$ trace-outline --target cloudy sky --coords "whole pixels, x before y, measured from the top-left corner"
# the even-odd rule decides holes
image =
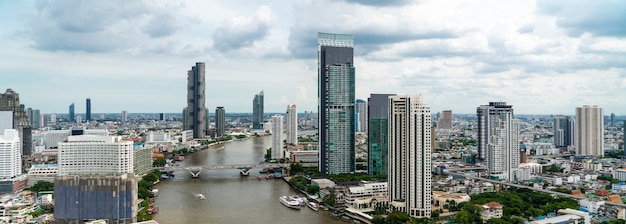
[[[216,106],[225,106],[227,112],[251,112],[254,93],[265,91],[265,112],[284,112],[288,104],[295,103],[300,111],[317,111],[317,32],[355,34],[356,96],[365,99],[372,93],[422,94],[434,113],[449,108],[455,113],[475,113],[476,106],[493,101],[505,101],[513,105],[517,114],[573,114],[576,106],[594,104],[605,108],[605,113],[626,114],[626,0],[557,1],[399,0],[320,0],[138,1],[114,0],[101,1],[61,0],[57,1],[0,1],[0,92],[9,87],[18,92],[22,103],[46,113],[66,113],[69,104],[75,101],[78,113],[84,113],[85,98],[92,98],[92,112],[181,112],[185,104],[187,71],[197,62],[206,62],[207,106],[212,113]]]

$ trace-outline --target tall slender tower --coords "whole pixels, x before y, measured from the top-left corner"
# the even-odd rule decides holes
[[[91,100],[92,99],[88,98],[86,100],[86,121],[92,121],[91,112]]]
[[[319,169],[321,173],[329,174],[350,173],[355,171],[355,124],[355,69],[353,63],[353,35],[347,34],[340,34],[318,33],[318,85],[319,143]]]
[[[296,104],[291,104],[287,106],[286,117],[286,143],[288,144],[292,144],[297,145],[298,143],[297,135],[298,127],[298,120]]]
[[[395,96],[395,94],[371,94],[368,100],[368,119],[369,123],[368,126],[368,172],[370,175],[383,174],[387,174],[388,170],[388,151],[389,147],[388,142],[389,132],[388,134],[389,114],[389,96]]]
[[[389,96],[389,111],[390,115],[389,122],[389,162],[388,181],[389,201],[397,208],[413,217],[430,217],[431,213],[431,127],[431,119],[430,108],[425,103],[421,95],[415,96]]]
[[[595,105],[591,106],[585,105],[582,107],[576,107],[576,128],[575,135],[576,155],[582,155],[603,156],[604,154],[603,146],[604,136],[604,120],[603,109]]]
[[[216,106],[215,116],[216,122],[217,136],[223,136],[225,133],[225,110],[223,106],[218,106],[217,108]]]
[[[358,132],[362,132],[367,133],[368,124],[367,120],[368,120],[367,112],[368,114],[367,107],[367,102],[363,100],[357,98],[356,103],[356,111],[357,115],[356,131]]]
[[[253,115],[252,113],[253,119],[252,117],[253,123],[253,129],[258,130],[262,130],[263,128],[264,114],[264,93],[262,90],[259,94],[255,94],[254,98],[253,99]]]
[[[517,122],[514,118],[512,105],[507,105],[506,102],[490,102],[489,105],[482,105],[477,108],[478,128],[478,143],[479,157],[486,163],[488,171],[491,177],[502,180],[510,181],[514,180],[515,175],[514,173],[519,165],[519,145],[518,136],[519,134]]]
[[[206,134],[206,120],[208,112],[207,108],[205,106],[205,63],[201,62],[197,62],[195,66],[193,66],[191,70],[188,71],[187,86],[188,93],[187,94],[187,107],[183,110],[184,118],[184,130],[193,130],[194,138],[204,138]]]
[[[284,158],[283,147],[283,116],[278,114],[277,114],[271,117],[271,119],[272,131],[271,129],[272,137],[272,158]]]
[[[71,105],[70,103],[69,110],[69,122],[71,123],[75,122],[75,107],[73,102]]]
[[[554,143],[556,148],[566,148],[571,145],[574,145],[574,132],[575,125],[574,120],[571,116],[556,115],[553,126],[553,132]]]

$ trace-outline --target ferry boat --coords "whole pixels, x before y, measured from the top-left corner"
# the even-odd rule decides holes
[[[306,203],[307,207],[311,208],[312,210],[317,211],[319,210],[319,206],[316,202],[310,201]]]
[[[295,201],[296,201],[300,204],[299,205],[303,206],[307,203],[308,199],[307,201],[306,197],[301,197],[293,195],[294,196],[288,196],[289,199]]]
[[[289,208],[295,209],[299,210],[300,208],[300,203],[297,201],[293,200],[286,196],[282,196],[279,198],[279,202]]]
[[[201,199],[201,200],[205,200],[207,198],[202,194],[198,194],[195,196]]]

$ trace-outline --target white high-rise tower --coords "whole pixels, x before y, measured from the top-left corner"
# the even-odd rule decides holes
[[[0,135],[0,178],[12,178],[18,176],[22,173],[21,160],[21,142],[19,136],[19,131],[12,129],[5,129],[3,135]]]
[[[430,217],[431,213],[431,141],[431,115],[429,106],[425,104],[421,95],[415,96],[389,96],[389,159],[388,178],[389,200],[395,208],[408,213],[411,217]]]
[[[284,158],[283,151],[283,116],[278,114],[271,117],[272,131],[271,129],[272,137],[272,159],[280,158]]]
[[[297,139],[298,119],[297,113],[296,106],[295,104],[291,104],[287,106],[286,117],[286,143],[288,144],[292,144],[297,145],[298,143]]]

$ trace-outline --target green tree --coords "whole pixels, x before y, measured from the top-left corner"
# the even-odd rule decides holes
[[[385,219],[380,215],[377,215],[373,216],[372,221],[371,219],[372,224],[385,224]]]
[[[157,159],[153,161],[153,167],[162,167],[166,165],[167,163],[167,161],[163,158],[157,158]]]
[[[406,223],[411,219],[407,213],[399,211],[392,211],[385,219],[386,223],[395,224],[402,224]]]
[[[28,190],[35,192],[46,191],[53,191],[54,189],[54,184],[50,182],[40,180],[35,184],[32,186],[28,188],[25,189]]]
[[[440,211],[436,210],[431,212],[431,217],[434,218],[438,218],[440,215]]]
[[[290,172],[293,174],[300,173],[304,171],[304,170],[303,166],[299,163],[295,162],[297,163],[292,163],[289,165],[290,169]]]
[[[474,223],[474,219],[470,213],[467,211],[463,210],[456,213],[455,219],[454,219],[456,223],[463,224],[470,224]]]
[[[334,193],[330,193],[332,194],[325,195],[323,199],[323,202],[328,205],[332,207],[336,207],[337,206],[336,199],[336,195]]]
[[[138,197],[141,198],[147,199],[150,195],[150,193],[147,189],[143,188],[139,188],[138,191]]]
[[[189,151],[187,148],[182,148],[181,150],[180,148],[180,153],[185,154]]]

